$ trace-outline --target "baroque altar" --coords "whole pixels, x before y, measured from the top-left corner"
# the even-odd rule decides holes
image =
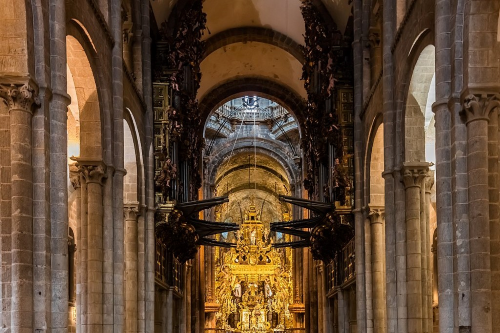
[[[217,328],[232,332],[248,333],[253,332],[268,332],[281,331],[292,326],[292,316],[288,308],[293,302],[292,267],[292,254],[291,249],[276,249],[272,247],[275,237],[260,219],[260,214],[256,209],[253,203],[245,214],[240,230],[234,233],[233,241],[237,244],[235,248],[227,249],[216,249],[216,259],[219,268],[216,274],[215,287],[216,302],[221,306],[216,314]]]

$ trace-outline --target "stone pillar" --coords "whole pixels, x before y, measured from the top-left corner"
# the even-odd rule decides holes
[[[125,315],[125,332],[130,333],[134,333],[138,331],[138,225],[139,203],[126,203],[124,207],[125,233]]]
[[[492,293],[492,314],[500,313],[500,227],[499,204],[499,141],[499,112],[498,108],[494,108],[490,114],[490,118],[488,136],[488,164],[489,168],[488,181],[489,193],[490,243],[491,255],[490,259],[491,265]],[[496,332],[500,329],[500,316],[493,315],[492,320],[492,330]]]
[[[80,168],[78,168],[80,179],[81,188],[80,190],[81,194],[80,209],[80,226],[77,237],[78,241],[77,252],[78,261],[77,274],[80,277],[79,288],[77,288],[77,298],[79,295],[79,303],[77,303],[77,327],[80,328],[79,333],[89,333],[87,324],[88,322],[88,308],[87,304],[88,294],[88,220],[88,206],[87,185],[86,180]]]
[[[81,251],[79,247],[81,246],[81,231],[82,227],[81,218],[81,207],[82,195],[81,176],[76,165],[72,164],[70,167],[70,181],[76,193],[75,196],[75,200],[76,212],[75,217],[77,225],[76,232],[76,244],[78,244],[75,255],[76,255],[75,267],[76,283],[76,300],[75,305],[77,313],[76,314],[77,321],[76,324],[76,328],[77,332],[81,332],[81,314],[82,304],[81,293],[82,277],[80,268],[81,264]]]
[[[87,205],[86,209],[87,215],[87,256],[86,260],[87,270],[87,282],[86,309],[82,309],[86,315],[86,322],[82,324],[87,332],[92,333],[103,333],[103,264],[104,260],[103,251],[103,185],[106,173],[106,166],[102,162],[78,160],[77,164],[86,182],[87,187],[86,192],[87,196],[86,201]]]
[[[67,91],[66,18],[66,2],[62,0],[50,0],[48,5],[50,34],[50,65],[52,96],[48,114],[50,121],[50,189],[51,251],[51,327],[53,333],[66,332],[68,324],[67,320],[69,315],[67,305],[69,300],[65,297],[68,293],[66,281],[68,280],[67,242],[68,236],[68,210],[67,181],[68,177],[67,170],[68,166],[67,137],[67,115],[70,98]],[[49,45],[44,46],[49,50]]]
[[[423,192],[424,196],[423,201],[422,199],[424,215],[423,223],[425,227],[425,231],[423,235],[425,240],[425,258],[426,270],[425,291],[426,291],[424,299],[425,299],[424,308],[427,311],[425,316],[426,320],[427,332],[432,332],[433,328],[433,290],[432,285],[433,267],[433,263],[431,247],[430,215],[431,195],[431,191],[434,184],[434,172],[430,170],[424,181]]]
[[[465,98],[463,115],[466,119],[467,133],[467,148],[469,216],[470,256],[471,286],[471,306],[472,316],[471,329],[473,333],[487,333],[492,332],[492,315],[491,308],[492,304],[491,293],[492,286],[491,281],[490,244],[490,225],[488,181],[488,126],[490,112],[500,105],[500,96],[496,95],[491,97],[470,95]]]
[[[374,328],[373,307],[373,299],[372,266],[372,254],[371,223],[371,219],[366,217],[363,231],[365,236],[365,270],[366,310],[367,315],[366,320],[367,324],[366,333],[373,333]]]
[[[373,318],[374,322],[373,329],[373,333],[382,333],[386,331],[385,308],[385,257],[384,234],[384,207],[370,206],[369,213],[370,224],[371,252],[372,284],[373,310]]]
[[[423,255],[422,250],[422,245],[425,239],[422,239],[421,204],[421,189],[423,185],[423,181],[427,175],[428,169],[428,163],[416,162],[411,163],[405,163],[402,173],[403,181],[405,186],[406,220],[406,250],[407,258],[406,262],[407,278],[408,329],[408,333],[415,333],[424,332],[424,311],[423,296],[426,292],[423,286],[423,274],[422,259]]]
[[[166,305],[166,312],[164,318],[165,329],[164,332],[167,333],[173,333],[174,326],[173,319],[173,315],[175,308],[173,294],[173,287],[170,287],[161,294],[165,294],[165,296],[164,300]]]
[[[155,254],[154,215],[155,211],[154,194],[154,158],[152,150],[147,150],[145,161],[145,203],[147,207],[145,218],[145,312],[145,332],[154,332],[154,301],[155,297],[154,286],[155,272],[154,274]],[[145,122],[144,126],[146,135],[145,142],[146,147],[153,147],[153,122],[152,79],[151,45],[150,28],[150,0],[140,0],[141,21],[142,29],[142,58],[143,78],[142,76],[143,96],[146,105]]]
[[[11,247],[12,262],[11,267],[11,332],[24,332],[33,331],[33,323],[32,319],[34,315],[33,298],[33,178],[32,155],[32,108],[36,98],[34,89],[26,84],[13,84],[9,85],[0,85],[0,97],[7,102],[10,116],[11,174]]]
[[[145,333],[145,261],[145,230],[144,225],[145,221],[144,217],[145,213],[145,207],[142,205],[140,213],[141,214],[138,218],[138,288],[138,333]]]

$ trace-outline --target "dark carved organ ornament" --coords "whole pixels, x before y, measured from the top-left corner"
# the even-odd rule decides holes
[[[317,188],[318,165],[327,158],[329,145],[335,146],[339,158],[342,151],[338,116],[334,109],[334,102],[336,82],[347,79],[349,69],[349,63],[345,54],[348,45],[344,45],[344,38],[338,29],[325,23],[320,12],[309,0],[301,5],[301,10],[305,23],[305,46],[301,46],[304,58],[302,79],[308,96],[305,120],[303,124],[303,130],[302,147],[304,154],[306,173],[304,184],[305,189],[311,194],[321,190]]]
[[[271,230],[295,236],[299,240],[283,243],[277,243],[272,246],[279,248],[286,247],[298,248],[309,247],[314,259],[323,261],[327,263],[334,259],[337,253],[351,240],[354,235],[354,230],[351,224],[343,223],[333,204],[307,200],[303,199],[286,196],[280,196],[280,200],[286,202],[305,208],[313,212],[316,215],[307,219],[288,221],[290,222],[277,222],[271,223]]]
[[[172,104],[168,111],[169,124],[168,138],[167,142],[178,144],[179,160],[186,162],[189,166],[189,184],[179,184],[179,186],[189,186],[189,198],[183,199],[196,200],[198,196],[198,190],[201,186],[200,164],[204,141],[200,129],[202,125],[202,119],[198,107],[197,92],[200,86],[201,75],[200,66],[205,44],[201,39],[206,27],[206,14],[202,12],[202,0],[196,0],[188,10],[182,12],[182,17],[177,18],[177,25],[172,28],[165,21],[162,25],[160,32],[161,38],[156,47],[156,60],[154,76],[155,82],[163,82],[168,83],[172,93]],[[164,147],[167,152],[169,147]]]
[[[201,220],[197,217],[200,211],[223,203],[228,202],[228,197],[218,197],[210,199],[202,200],[192,202],[178,203],[173,210],[168,207],[163,208],[161,204],[157,209],[155,218],[156,222],[155,232],[157,238],[161,240],[179,261],[183,263],[190,259],[194,259],[200,245],[230,247],[234,247],[236,244],[230,243],[220,242],[207,237],[220,233],[239,230],[239,226],[234,223],[226,223]]]

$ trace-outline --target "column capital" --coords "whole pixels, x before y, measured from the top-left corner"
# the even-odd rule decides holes
[[[78,158],[71,158],[77,162],[76,165],[78,167],[78,171],[82,174],[84,178],[87,183],[97,183],[103,185],[105,180],[107,177],[107,166],[101,161],[89,160],[85,160]]]
[[[379,223],[383,223],[383,221],[385,214],[385,206],[369,205],[367,208],[368,215],[371,224]]]
[[[413,187],[419,187],[422,185],[422,181],[427,177],[429,169],[429,162],[404,162],[402,170],[401,168],[402,181],[406,189]]]
[[[69,168],[69,173],[70,181],[74,189],[76,190],[81,187],[81,179],[79,169],[76,165],[76,163],[72,164],[71,164]]]
[[[434,171],[430,169],[424,181],[425,188],[425,192],[427,193],[431,193],[431,190],[435,182],[434,177]]]
[[[139,206],[139,202],[127,202],[129,203],[124,203],[124,216],[125,220],[136,221],[137,221],[137,217],[140,215]]]
[[[32,113],[32,105],[40,105],[40,102],[38,98],[38,95],[34,88],[29,84],[23,83],[25,84],[0,84],[0,98],[4,99],[8,106],[10,110],[21,110],[26,111]]]
[[[492,111],[500,106],[500,94],[471,94],[464,98],[463,106],[464,107],[460,114],[464,119],[466,124],[474,121],[481,120],[489,121],[489,116]]]

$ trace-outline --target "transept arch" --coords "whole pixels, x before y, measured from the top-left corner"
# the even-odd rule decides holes
[[[240,27],[223,31],[211,37],[206,40],[205,49],[203,59],[207,57],[212,53],[219,49],[231,44],[237,43],[256,42],[260,42],[276,46],[284,50],[294,56],[299,62],[304,63],[304,57],[300,45],[289,37],[281,33],[268,28],[260,27]]]

